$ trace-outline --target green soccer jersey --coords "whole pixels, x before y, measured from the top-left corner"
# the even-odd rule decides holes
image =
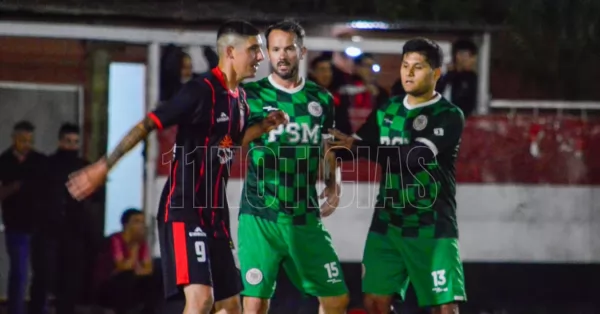
[[[286,217],[293,217],[294,223],[301,223],[307,212],[317,211],[319,207],[315,185],[318,177],[320,158],[322,154],[322,138],[329,128],[333,127],[334,116],[333,99],[330,93],[313,82],[304,80],[300,86],[289,90],[277,84],[270,76],[261,80],[247,84],[243,87],[247,94],[247,99],[250,109],[249,125],[259,122],[273,110],[283,110],[290,118],[289,124],[281,126],[250,143],[247,156],[248,168],[242,194],[240,213],[254,214],[273,221]]]
[[[385,150],[395,149],[400,156],[402,146],[408,153],[406,160],[401,160],[398,167],[389,167],[390,163],[378,159],[382,169],[379,191],[371,230],[386,234],[390,224],[401,229],[401,234],[406,237],[439,238],[458,238],[458,229],[456,219],[456,192],[455,165],[465,119],[461,110],[438,94],[435,98],[425,103],[414,106],[407,105],[406,98],[395,97],[390,99],[387,104],[373,111],[365,123],[357,132],[356,136],[366,143],[377,143],[378,151],[369,151],[370,156],[374,157]],[[423,160],[416,165],[406,163],[411,154],[418,153],[417,149],[428,149],[429,156],[436,156],[431,160]],[[415,147],[411,150],[405,149]]]

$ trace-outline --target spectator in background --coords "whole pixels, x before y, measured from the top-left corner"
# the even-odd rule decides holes
[[[171,99],[180,89],[183,85],[185,83],[192,79],[194,75],[193,72],[192,58],[178,47],[173,45],[165,47],[161,62],[161,70],[160,83],[161,87],[160,96],[160,101],[165,101]]]
[[[311,60],[309,79],[315,82],[322,87],[329,90],[332,82],[332,70],[331,59],[326,56],[322,55]]]
[[[329,90],[333,95],[336,100],[335,115],[335,127],[343,133],[345,129],[352,135],[353,131],[349,113],[350,108],[353,107],[355,99],[353,98],[360,92],[356,87],[357,78],[354,74],[354,60],[344,52],[334,52],[331,54],[332,60],[332,82]],[[329,54],[325,54],[327,57]]]
[[[183,52],[181,58],[181,72],[180,74],[181,80],[180,80],[182,85],[186,83],[192,79],[193,77],[193,66],[191,57],[187,53]]]
[[[208,46],[204,46],[203,49],[204,55],[208,64],[210,69],[214,68],[218,66],[219,59],[218,55],[214,49],[212,47]]]
[[[12,146],[0,155],[0,201],[2,201],[2,215],[5,228],[5,234],[6,248],[9,259],[8,299],[8,314],[23,314],[25,292],[28,282],[28,277],[31,236],[34,230],[37,215],[44,210],[46,190],[44,174],[47,168],[47,157],[33,149],[34,132],[35,128],[29,121],[20,121],[13,127],[12,140]]]
[[[48,158],[48,169],[46,181],[46,187],[48,194],[48,200],[43,211],[38,216],[39,223],[32,237],[32,263],[33,278],[31,287],[29,313],[34,314],[46,313],[46,305],[49,293],[54,291],[56,298],[56,304],[57,312],[61,314],[72,314],[75,310],[75,305],[83,288],[83,284],[85,268],[85,253],[86,241],[90,238],[87,231],[89,227],[86,215],[88,201],[80,202],[75,201],[69,194],[65,184],[68,179],[69,174],[86,166],[88,162],[79,157],[80,143],[80,128],[74,124],[67,123],[62,125],[58,133],[58,150]]]
[[[360,108],[365,108],[370,109],[379,107],[389,99],[389,94],[385,89],[378,85],[376,78],[376,72],[373,70],[376,65],[375,59],[373,55],[369,53],[363,53],[354,59],[355,63],[355,72],[360,79],[357,84],[364,87],[364,92],[357,94],[355,107]]]
[[[455,42],[452,47],[452,63],[447,66],[448,70],[440,79],[436,88],[439,92],[456,105],[461,108],[466,118],[474,112],[477,105],[477,87],[478,83],[477,66],[477,55],[478,49],[475,43],[470,40],[463,39]]]
[[[161,297],[159,281],[153,274],[153,266],[149,247],[146,241],[146,233],[145,218],[143,212],[137,209],[128,209],[122,214],[121,221],[124,230],[109,236],[107,246],[100,256],[97,267],[97,281],[99,304],[115,310],[117,314],[126,313],[134,309],[141,308],[144,313],[154,313],[157,302]]]

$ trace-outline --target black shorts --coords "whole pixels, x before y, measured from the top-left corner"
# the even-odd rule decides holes
[[[228,239],[215,239],[206,234],[199,225],[181,222],[159,222],[159,233],[165,297],[169,299],[183,296],[183,287],[190,284],[199,284],[212,286],[215,302],[237,295],[242,291],[242,283],[239,270],[236,265],[233,253],[232,241]]]

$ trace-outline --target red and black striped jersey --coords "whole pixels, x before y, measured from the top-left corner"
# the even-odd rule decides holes
[[[217,237],[229,237],[229,212],[226,191],[227,184],[236,146],[240,144],[247,124],[248,110],[244,92],[241,88],[234,90],[228,89],[221,69],[215,68],[185,84],[179,93],[171,100],[162,104],[149,115],[161,129],[174,125],[178,126],[175,146],[172,151],[162,154],[163,162],[170,163],[170,176],[164,188],[158,215],[162,221],[200,221],[206,233],[210,233]]]

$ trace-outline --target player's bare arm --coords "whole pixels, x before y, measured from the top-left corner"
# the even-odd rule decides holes
[[[289,117],[282,111],[273,111],[264,119],[259,123],[257,123],[247,128],[242,141],[242,146],[246,146],[251,142],[260,137],[264,134],[269,132],[273,130],[282,124],[287,124],[289,121]]]
[[[128,133],[119,143],[114,150],[107,155],[107,157],[101,159],[95,163],[86,167],[71,175],[67,185],[69,192],[75,199],[80,200],[87,198],[91,194],[106,181],[106,177],[111,168],[115,166],[117,162],[139,143],[145,139],[152,130],[156,129],[156,124],[151,118],[147,117],[134,126]]]
[[[155,122],[151,118],[147,117],[133,127],[128,133],[119,143],[114,150],[107,155],[106,160],[106,165],[109,170],[125,155],[139,143],[147,138],[148,134],[156,128]]]
[[[385,163],[392,167],[401,167],[403,162],[406,167],[411,168],[419,167],[422,163],[434,160],[438,152],[437,149],[432,149],[426,142],[415,141],[408,144],[387,146],[374,142],[359,140],[351,136],[345,134],[337,130],[330,130],[330,134],[332,134],[336,140],[331,143],[332,149],[350,149],[358,158],[369,158],[374,161],[380,163]]]
[[[325,141],[325,146],[324,144],[325,151],[322,162],[322,166],[323,178],[326,186],[320,197],[321,199],[326,198],[325,202],[321,207],[321,216],[324,217],[330,216],[335,210],[339,204],[339,198],[341,191],[341,173],[340,166],[337,162],[336,156],[333,150],[330,149],[329,144]]]

